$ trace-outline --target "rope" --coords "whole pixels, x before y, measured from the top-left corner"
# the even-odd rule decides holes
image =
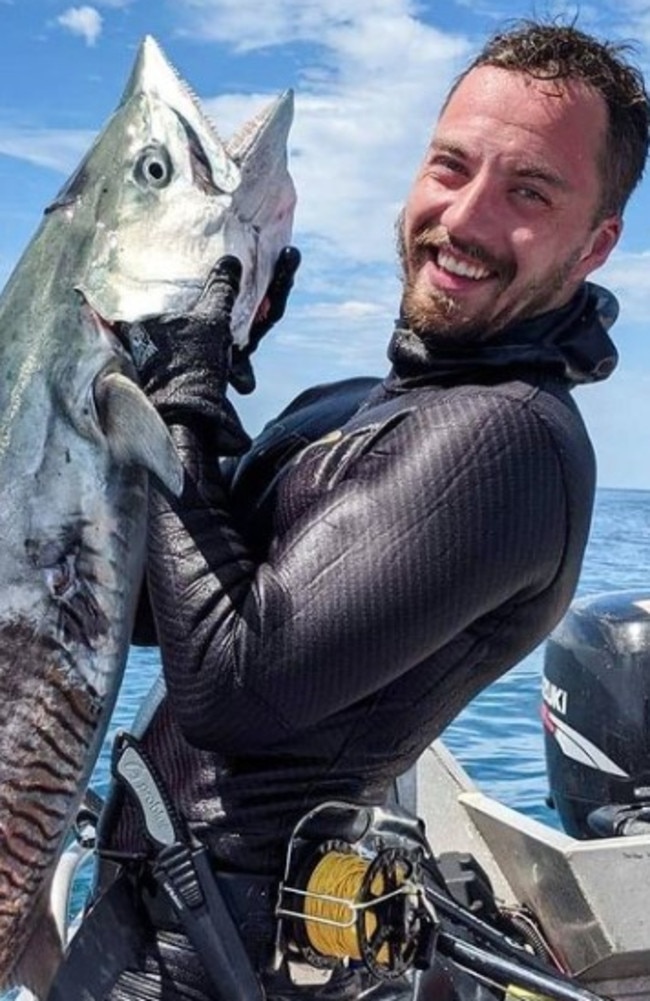
[[[304,908],[307,935],[311,945],[321,955],[338,958],[361,959],[356,923],[358,910],[362,908],[366,939],[371,939],[377,927],[377,919],[370,906],[363,908],[365,901],[360,899],[360,892],[369,864],[357,855],[329,852],[318,862],[309,879]],[[384,880],[381,873],[377,873],[370,885],[370,891],[375,897],[385,893]],[[379,963],[388,963],[388,949],[384,944],[376,955]]]

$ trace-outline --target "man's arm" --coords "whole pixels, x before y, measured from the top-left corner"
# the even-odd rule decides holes
[[[191,476],[181,505],[156,490],[153,497],[149,549],[149,577],[169,690],[177,719],[189,742],[227,753],[258,753],[391,683],[497,607],[507,609],[548,586],[559,569],[567,528],[561,467],[544,426],[523,404],[506,400],[499,405],[465,398],[461,412],[425,407],[379,430],[373,425],[337,445],[316,445],[285,477],[278,504],[295,504],[308,495],[304,511],[272,544],[265,563],[257,564],[235,526],[227,491],[215,463],[207,459],[201,441],[185,428],[174,431]]]
[[[196,384],[196,361],[200,370],[205,359],[191,357],[201,351],[202,338],[207,332],[212,373],[208,366],[207,383],[212,382],[211,395],[217,404],[213,408],[219,417],[219,398],[225,395],[225,379],[240,393],[249,394],[255,387],[255,377],[251,360],[261,341],[283,316],[301,261],[300,251],[295,246],[285,246],[281,252],[275,265],[269,286],[252,324],[248,343],[243,349],[232,344],[228,327],[234,297],[229,301],[227,284],[236,296],[239,285],[239,261],[226,269],[227,281],[215,289],[212,277],[220,278],[224,261],[217,262],[196,307],[200,313],[206,304],[208,318],[211,311],[223,312],[221,330],[209,329],[201,315],[198,330],[198,343],[189,350],[187,359],[172,358],[179,348],[177,322],[171,335],[165,330],[162,347],[165,358],[163,364],[165,389],[170,382],[178,384],[174,369],[180,374],[180,383],[187,382],[187,374],[191,374],[191,381]],[[145,579],[139,596],[131,641],[135,646],[158,646],[158,641],[148,588]],[[160,384],[157,375],[161,359],[154,363],[152,372],[148,373],[149,365],[145,356],[137,366],[149,394],[155,399]],[[235,420],[234,452],[238,453],[248,440],[244,431],[239,432]],[[186,384],[182,392],[192,409],[197,403],[191,398],[195,385],[190,388]],[[169,411],[169,394],[163,390],[163,412]],[[223,443],[222,427],[218,426],[215,438]],[[140,328],[135,336],[139,341],[144,333],[146,342],[146,328]],[[186,338],[185,322],[181,317],[181,336]],[[231,472],[236,468],[232,456],[229,467]],[[227,421],[232,419],[229,412],[225,415]],[[202,376],[199,370],[198,381],[200,386]]]

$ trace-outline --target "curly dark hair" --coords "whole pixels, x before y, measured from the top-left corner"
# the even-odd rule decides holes
[[[603,193],[598,213],[599,220],[615,213],[621,214],[632,192],[642,178],[648,151],[650,116],[650,103],[642,72],[625,58],[632,49],[631,45],[600,41],[570,25],[521,20],[493,35],[455,83],[449,96],[470,71],[481,66],[492,66],[527,74],[537,79],[564,80],[581,80],[600,94],[606,103],[608,118],[608,130],[599,165],[602,178]]]

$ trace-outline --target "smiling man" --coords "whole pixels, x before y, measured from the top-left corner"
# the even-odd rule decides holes
[[[359,379],[307,391],[266,429],[229,472],[215,458],[233,448],[233,412],[223,395],[232,375],[228,326],[239,270],[233,258],[219,263],[197,310],[188,318],[143,324],[155,347],[140,371],[143,386],[172,430],[186,467],[186,488],[180,500],[153,489],[148,547],[148,585],[169,696],[153,710],[142,740],[184,821],[211,854],[214,873],[264,997],[271,1001],[411,997],[408,977],[373,992],[374,972],[346,962],[337,944],[304,948],[305,930],[288,934],[293,962],[276,953],[276,902],[290,835],[303,816],[329,800],[344,801],[357,810],[385,805],[396,780],[477,692],[523,658],[557,623],[573,597],[588,535],[595,485],[595,457],[570,389],[609,376],[617,357],[607,331],[617,312],[612,296],[584,279],[607,259],[620,234],[623,209],[644,168],[648,142],[648,100],[642,79],[617,50],[570,27],[527,23],[493,39],[452,90],[398,224],[405,285],[398,324],[389,345],[390,371],[384,380]],[[78,933],[51,1001],[109,998],[114,1001],[223,997],[216,984],[244,982],[244,969],[214,969],[217,955],[191,945],[192,932],[150,876],[156,853],[143,834],[134,804],[115,802],[104,823],[100,853],[120,862],[120,872]],[[132,914],[128,954],[104,959],[116,892]],[[436,981],[423,996],[467,998],[460,977],[458,990]],[[290,280],[272,298],[270,319],[281,316]],[[344,828],[327,830],[328,840],[346,838]],[[312,960],[328,982],[314,985]],[[107,863],[100,867],[99,887],[107,885]]]
[[[488,64],[474,67],[457,86],[446,105],[404,212],[402,256],[406,276],[403,311],[413,330],[425,335],[484,340],[508,324],[564,305],[591,271],[604,263],[621,232],[620,209],[605,192],[604,160],[607,156],[608,110],[601,95],[582,79],[541,79]]]

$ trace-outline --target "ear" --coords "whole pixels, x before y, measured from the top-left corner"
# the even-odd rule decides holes
[[[583,252],[577,263],[578,276],[582,280],[589,274],[605,263],[618,241],[622,232],[623,224],[622,218],[618,215],[613,215],[601,221],[589,235],[588,239]]]

